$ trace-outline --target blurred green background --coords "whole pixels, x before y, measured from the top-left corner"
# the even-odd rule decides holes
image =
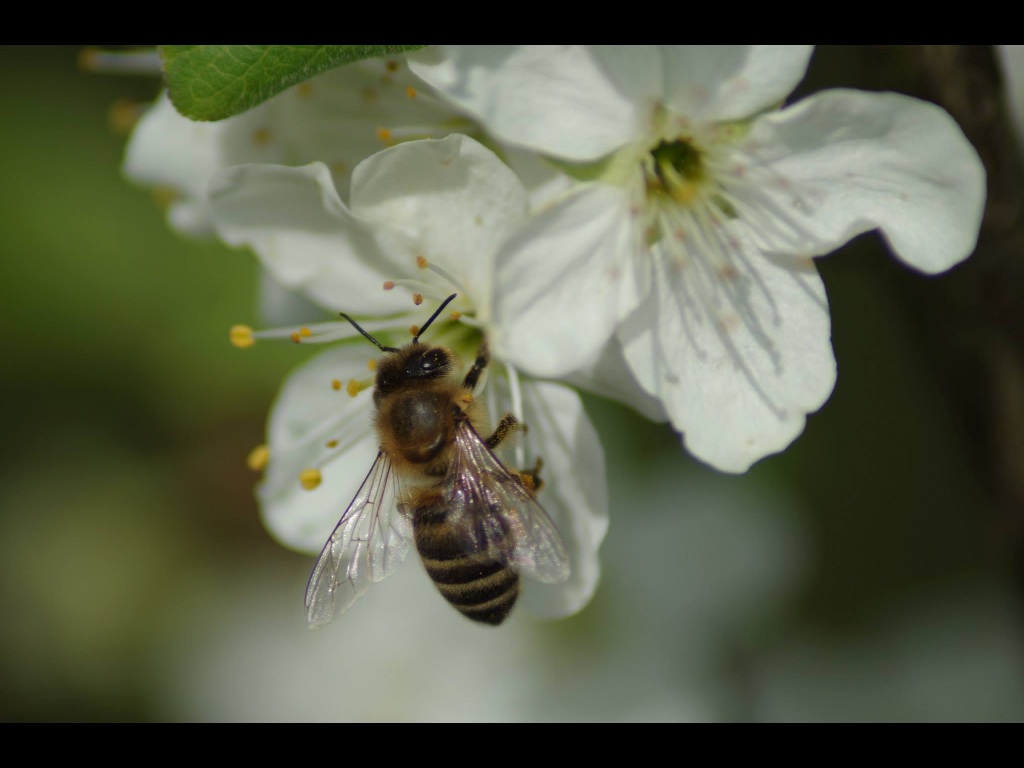
[[[126,138],[110,125],[111,106],[125,99],[146,102],[158,92],[151,79],[83,73],[74,47],[3,47],[0,200],[3,433],[0,492],[0,720],[128,720],[1019,720],[1024,719],[1024,624],[1021,612],[1024,393],[1018,163],[996,99],[987,124],[966,127],[987,161],[1000,163],[982,250],[968,263],[939,278],[920,277],[894,262],[874,235],[819,263],[831,301],[839,381],[833,396],[790,450],[737,477],[721,475],[687,458],[672,431],[593,397],[587,401],[608,453],[611,517],[598,595],[580,615],[555,623],[517,614],[498,631],[470,626],[435,596],[418,566],[410,563],[334,625],[316,634],[306,631],[300,606],[312,558],[275,545],[259,521],[245,454],[259,442],[275,389],[305,351],[288,344],[237,351],[225,339],[232,323],[256,321],[257,269],[249,255],[175,237],[151,192],[128,185],[119,172]],[[842,47],[817,52],[804,91],[837,85],[900,89],[955,103],[934,50]],[[968,71],[995,82],[983,53],[973,52]]]

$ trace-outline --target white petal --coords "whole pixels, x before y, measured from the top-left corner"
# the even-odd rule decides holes
[[[637,379],[663,401],[674,426],[683,433],[684,443],[692,454],[722,471],[741,472],[763,456],[782,450],[803,430],[806,414],[819,408],[832,392],[836,370],[830,342],[830,321],[824,287],[811,259],[771,260],[748,248],[745,255],[736,250],[736,271],[723,276],[696,257],[683,266],[660,262],[653,296],[619,329],[625,355]]]
[[[209,191],[212,216],[220,237],[230,245],[251,247],[265,268],[285,287],[301,291],[329,311],[380,314],[408,309],[408,299],[400,291],[383,291],[383,282],[394,275],[384,275],[372,260],[379,256],[378,247],[369,227],[354,216],[340,200],[327,167],[320,162],[299,168],[268,165],[245,165],[224,169],[211,179]]]
[[[742,46],[707,46],[658,46],[663,57],[666,75],[665,98],[667,105],[680,114],[697,123],[738,120],[750,117],[765,109],[782,103],[804,77],[814,46],[795,45],[775,46],[770,45]]]
[[[503,140],[570,160],[594,160],[646,133],[651,103],[642,93],[620,90],[587,46],[438,46],[409,56],[410,68],[450,101],[481,120],[489,132]],[[644,73],[627,73],[623,76],[635,82],[645,80]],[[635,65],[639,68],[654,60],[643,55]]]
[[[561,202],[529,219],[506,243],[498,257],[496,294],[494,302],[495,322],[492,343],[498,355],[515,363],[519,368],[540,376],[559,376],[591,362],[610,337],[619,321],[629,314],[642,297],[645,261],[640,260],[639,227],[624,190],[608,184],[582,185]]]
[[[620,402],[632,408],[649,420],[657,422],[666,422],[668,418],[663,404],[640,385],[630,369],[624,357],[622,345],[618,337],[613,335],[590,363],[562,377],[563,381],[606,398]]]
[[[214,122],[195,122],[180,115],[165,94],[161,94],[136,125],[126,147],[123,172],[133,182],[174,190],[189,206],[188,210],[175,213],[170,219],[171,226],[183,234],[204,235],[209,233],[210,227],[205,208],[205,186],[210,175],[225,165],[225,147],[249,140],[252,150],[247,161],[273,162],[278,158],[272,146],[262,153],[258,152],[260,145],[250,140],[266,117],[267,107],[259,107],[228,121]]]
[[[425,83],[410,72],[401,56],[384,59],[369,59],[333,69],[285,91],[270,101],[273,109],[272,138],[283,143],[286,153],[280,162],[296,166],[317,160],[326,163],[332,171],[340,196],[348,200],[349,175],[360,161],[395,142],[409,138],[444,134],[470,122],[460,118],[439,99],[429,97]],[[234,162],[252,162],[242,159]]]
[[[388,59],[366,60],[328,71],[287,90],[247,112],[216,122],[195,122],[181,116],[163,94],[135,127],[125,153],[124,174],[135,182],[174,189],[183,200],[172,204],[170,224],[186,234],[209,234],[210,228],[206,207],[205,188],[210,175],[228,166],[249,163],[304,164],[319,160],[329,166],[341,197],[347,198],[350,172],[361,160],[396,140],[446,132],[462,123],[440,100],[416,93],[427,86],[409,72],[401,56]]]
[[[480,310],[488,309],[494,276],[494,256],[498,245],[526,215],[526,191],[513,172],[494,153],[469,137],[454,133],[445,139],[407,142],[371,156],[354,171],[352,183],[352,210],[362,219],[402,233],[404,242],[396,244],[382,254],[392,266],[396,276],[416,277],[416,256],[423,256],[460,279],[460,288]]]
[[[598,551],[608,528],[608,505],[604,455],[597,433],[583,408],[580,398],[572,389],[556,383],[522,379],[521,384],[523,403],[523,419],[529,429],[526,439],[528,465],[537,457],[543,458],[541,476],[545,483],[537,497],[560,532],[570,556],[571,573],[568,581],[560,584],[544,584],[531,580],[524,581],[522,604],[533,614],[546,617],[567,616],[580,610],[592,597],[600,575]],[[508,402],[507,385],[498,375],[489,390],[499,407]]]
[[[928,274],[943,271],[969,256],[975,247],[985,200],[985,173],[977,154],[953,119],[937,106],[899,94],[833,90],[819,93],[789,108],[756,121],[744,145],[750,159],[743,172],[748,183],[734,192],[741,203],[762,214],[746,219],[764,249],[815,256],[828,253],[860,233],[879,227],[899,259]]]
[[[264,523],[270,532],[286,546],[312,554],[319,552],[366,475],[377,453],[377,437],[371,425],[372,409],[372,390],[365,390],[353,398],[342,388],[335,391],[331,380],[369,377],[368,361],[378,356],[369,344],[348,344],[332,348],[313,358],[293,372],[284,383],[270,414],[267,441],[271,456],[265,479],[258,489]],[[314,490],[304,490],[298,481],[301,471],[322,466],[323,483]],[[326,447],[329,440],[339,440],[337,448]]]

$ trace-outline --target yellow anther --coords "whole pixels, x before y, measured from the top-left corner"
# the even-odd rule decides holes
[[[289,335],[293,343],[298,344],[301,342],[301,336],[299,332],[294,332]]]
[[[416,264],[420,269],[424,269],[428,267],[429,263],[427,259],[421,255],[416,256]]]
[[[304,338],[311,337],[312,333],[310,329],[306,327],[302,327],[299,332],[300,336]]]
[[[313,89],[312,85],[308,81],[298,84],[296,87],[296,93],[301,97],[308,97],[311,93]]]
[[[255,145],[260,147],[265,146],[269,143],[271,135],[269,129],[261,128],[253,132],[252,136],[252,140]]]
[[[356,397],[361,390],[365,388],[359,380],[354,379],[350,379],[346,388],[347,394],[352,397]]]
[[[413,99],[417,96],[417,92],[415,88],[410,85],[406,87],[406,94],[408,98]]]
[[[377,363],[376,359],[371,358],[368,362],[368,366],[369,370],[374,371],[376,371],[377,367]]]
[[[689,183],[682,183],[672,188],[672,197],[678,202],[682,204],[687,205],[693,202],[697,195],[697,190],[696,185]]]
[[[418,293],[413,293],[413,300],[414,304],[418,306],[422,304],[424,299],[422,294]]]
[[[143,113],[139,103],[131,99],[123,98],[114,102],[108,111],[108,124],[113,132],[118,135],[124,137],[129,135]]]
[[[229,339],[231,344],[237,348],[247,348],[253,346],[255,342],[252,327],[245,325],[234,325],[229,332]]]
[[[419,334],[419,326],[415,325],[411,325],[409,329],[410,336],[417,337]]]
[[[269,447],[265,444],[261,444],[251,450],[246,459],[246,463],[250,470],[256,472],[261,471],[267,466],[270,456]]]
[[[392,135],[390,130],[386,128],[382,127],[377,129],[376,135],[378,139],[382,142],[386,143],[390,141]]]
[[[317,469],[310,468],[301,472],[299,476],[299,481],[302,487],[306,490],[313,490],[321,484],[322,480],[321,472]]]
[[[97,64],[101,56],[100,52],[95,48],[83,48],[79,53],[77,59],[78,66],[82,71],[91,72],[96,70]]]
[[[383,288],[388,291],[393,290],[396,284],[392,281],[385,281],[383,284]]]
[[[462,314],[460,311],[454,310],[456,311],[452,311],[450,316],[452,321],[457,321],[462,318]]]
[[[398,70],[399,66],[399,62],[396,60],[388,60],[385,65],[386,69],[390,72],[394,72]]]
[[[336,391],[340,390],[342,385],[341,381],[337,379],[333,379],[331,383],[332,389]]]
[[[326,444],[326,447],[331,448],[336,448],[339,443],[339,441],[335,439],[331,439],[333,440],[329,440]]]

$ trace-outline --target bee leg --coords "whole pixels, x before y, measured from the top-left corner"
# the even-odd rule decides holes
[[[485,340],[479,348],[475,362],[464,379],[463,386],[471,391],[474,391],[479,381],[479,379],[483,371],[489,363],[489,351]]]
[[[500,444],[513,432],[517,430],[528,431],[527,425],[521,422],[513,414],[506,414],[500,421],[493,434],[484,441],[487,447],[492,450]],[[540,471],[543,465],[542,459],[538,457],[533,468],[521,470],[515,473],[526,488],[533,493],[537,492],[543,487],[544,483],[540,476]]]
[[[540,471],[543,465],[542,459],[538,457],[533,468],[529,469],[520,470],[517,474],[520,480],[526,488],[535,494],[541,490],[544,485],[544,483],[540,476]]]
[[[528,427],[511,414],[506,414],[500,421],[493,434],[485,440],[487,447],[492,450],[502,443],[511,433],[518,429],[526,431]]]

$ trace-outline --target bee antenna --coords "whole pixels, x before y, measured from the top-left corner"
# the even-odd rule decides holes
[[[413,340],[413,344],[418,343],[420,337],[441,313],[449,303],[450,303],[456,298],[457,294],[452,294],[441,304],[433,314],[421,328]]]
[[[398,352],[397,348],[385,346],[358,325],[359,324],[348,315],[342,312],[338,314],[346,320],[367,339],[376,346],[383,352]]]

